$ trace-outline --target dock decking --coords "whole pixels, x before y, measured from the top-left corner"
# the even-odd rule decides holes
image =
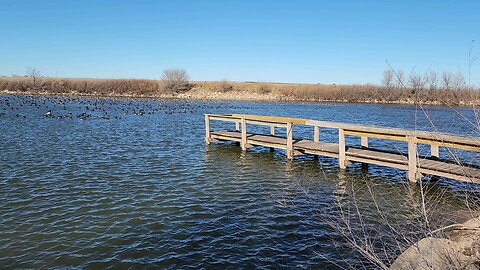
[[[457,160],[456,161],[441,159],[439,155],[439,147],[457,148],[469,151],[480,152],[480,137],[465,136],[443,133],[419,131],[363,125],[331,122],[294,118],[237,114],[205,114],[206,143],[209,144],[214,141],[231,141],[238,142],[244,150],[252,146],[263,146],[285,150],[288,160],[297,155],[307,154],[337,158],[341,169],[345,169],[351,162],[359,162],[365,164],[373,164],[406,170],[408,178],[411,182],[415,182],[425,175],[433,175],[473,183],[480,183],[480,167],[472,165],[463,164]],[[403,153],[381,149],[368,148],[368,138],[373,138],[406,142],[408,146],[408,153]],[[307,139],[293,138],[293,125],[305,125],[313,127],[313,139]],[[338,143],[320,142],[319,137],[321,127],[338,129]],[[235,131],[221,131],[210,131],[210,121],[223,121],[235,123]],[[270,134],[247,133],[247,124],[269,126]],[[357,136],[361,138],[361,146],[348,146],[345,142],[345,136]],[[431,151],[430,156],[418,156],[417,144],[430,145]],[[275,128],[285,128],[287,136],[283,137],[275,135]]]

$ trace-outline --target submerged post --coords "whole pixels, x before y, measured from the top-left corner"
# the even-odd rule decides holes
[[[418,171],[417,173],[418,168],[417,151],[417,144],[416,137],[412,136],[407,136],[408,148],[408,180],[413,183],[417,182]]]
[[[317,142],[318,144],[320,135],[320,130],[319,126],[314,126],[314,142]]]
[[[344,130],[340,128],[339,131],[339,161],[338,159],[340,169],[346,169],[346,153],[345,138],[345,134]]]
[[[290,123],[287,123],[286,131],[287,135],[287,143],[286,154],[288,159],[291,160],[292,160],[294,155],[293,146],[293,124],[289,122]]]
[[[207,114],[205,114],[205,140],[207,145],[209,145],[211,143],[210,130],[210,116]]]
[[[247,127],[246,120],[245,118],[241,118],[241,146],[242,150],[246,150],[247,148]]]

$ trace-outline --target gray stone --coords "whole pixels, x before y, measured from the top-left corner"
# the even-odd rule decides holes
[[[439,238],[427,237],[414,244],[401,254],[389,268],[393,270],[419,270],[436,269],[440,270],[455,269],[473,269],[468,267],[471,263],[467,256],[463,255],[461,247],[457,243],[447,239]]]

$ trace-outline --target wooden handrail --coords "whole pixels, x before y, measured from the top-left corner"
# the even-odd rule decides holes
[[[343,129],[346,135],[360,136],[374,138],[381,138],[389,140],[394,140],[407,141],[407,137],[411,136],[415,137],[418,143],[462,149],[471,151],[480,152],[480,137],[460,135],[446,133],[404,129],[387,127],[368,125],[344,123],[325,121],[295,118],[242,114],[209,114],[212,120],[230,119],[230,121],[240,121],[243,117],[250,123],[255,124],[255,120],[258,124],[265,123],[266,125],[283,124],[277,126],[286,127],[286,123],[314,126],[326,128]]]
[[[299,152],[294,148],[293,133],[293,125],[302,125],[313,126],[314,130],[314,139],[310,142],[320,145],[320,127],[338,129],[338,135],[337,156],[340,168],[344,170],[351,160],[363,162],[363,165],[373,162],[377,164],[408,169],[408,179],[414,183],[423,173],[435,173],[442,176],[447,174],[441,171],[436,171],[429,168],[419,167],[419,163],[417,145],[422,144],[430,145],[431,149],[431,154],[429,158],[439,160],[439,146],[457,148],[471,151],[480,152],[480,137],[468,136],[437,132],[422,131],[366,125],[342,123],[295,118],[241,114],[205,114],[206,134],[206,141],[209,145],[211,141],[210,126],[210,120],[218,120],[231,122],[235,122],[235,130],[240,133],[241,137],[237,137],[236,141],[239,142],[244,151],[253,144],[279,148],[286,150],[287,159],[292,159]],[[377,138],[390,140],[405,141],[408,145],[408,164],[403,165],[394,160],[392,164],[392,158],[387,156],[387,161],[378,160],[377,156],[368,158],[358,157],[351,153],[347,155],[346,136],[357,136],[361,138],[361,149],[368,151],[374,151],[381,154],[381,150],[368,148],[368,138]],[[247,124],[265,125],[270,127],[270,135],[274,143],[263,142],[259,143],[255,136],[247,137]],[[276,127],[286,128],[286,141],[279,145],[275,132]],[[214,138],[225,139],[225,136],[215,134]],[[331,156],[331,152],[329,153],[321,152],[327,156]],[[460,176],[456,175],[455,177],[465,179]],[[301,150],[305,153],[309,151]]]

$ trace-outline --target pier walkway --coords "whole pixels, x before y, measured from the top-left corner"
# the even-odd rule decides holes
[[[288,159],[293,159],[294,156],[307,154],[337,158],[340,168],[344,169],[353,162],[359,162],[365,164],[373,164],[395,168],[407,171],[407,177],[411,182],[415,182],[425,175],[433,175],[473,183],[480,183],[480,167],[456,159],[443,159],[439,154],[439,147],[453,148],[476,152],[480,152],[480,137],[464,136],[445,133],[420,131],[376,126],[332,122],[293,118],[239,114],[205,114],[206,139],[207,144],[216,141],[233,141],[239,143],[243,150],[253,146],[262,146],[285,150]],[[370,148],[368,144],[369,138],[384,139],[384,140],[405,142],[408,147],[408,153],[403,153],[389,149],[378,149]],[[338,129],[338,143],[320,142],[320,128]],[[294,125],[304,125],[313,127],[313,139],[294,138]],[[211,131],[210,126],[210,121],[223,121],[235,123],[235,129]],[[248,125],[270,126],[270,134],[263,134],[249,133],[247,129]],[[352,146],[346,145],[346,136],[354,136],[362,138],[360,146]],[[421,157],[418,153],[418,144],[430,145],[430,155]],[[286,129],[286,137],[278,136],[275,132],[277,128]]]

